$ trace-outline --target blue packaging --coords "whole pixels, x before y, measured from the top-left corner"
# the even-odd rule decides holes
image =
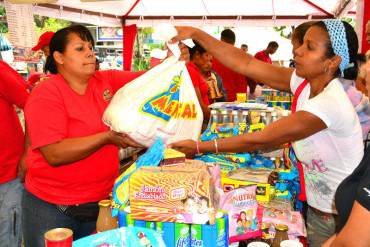
[[[227,214],[224,214],[222,218],[216,218],[216,224],[210,225],[194,225],[196,224],[191,225],[191,237],[190,246],[193,247],[228,247],[228,219]]]
[[[167,247],[168,246],[175,246],[175,223],[171,222],[156,222],[156,230],[160,233],[161,233],[163,239]]]

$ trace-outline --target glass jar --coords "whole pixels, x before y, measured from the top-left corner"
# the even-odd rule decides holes
[[[275,226],[276,234],[271,246],[274,247],[280,247],[280,243],[285,240],[288,240],[288,226],[283,224],[279,224]]]
[[[99,203],[99,213],[96,225],[96,228],[97,232],[101,232],[111,230],[117,228],[118,226],[117,218],[116,217],[112,217],[111,210],[111,201],[109,200],[101,200]]]
[[[271,245],[271,237],[269,231],[270,225],[265,223],[262,223],[261,229],[262,233],[261,240],[262,241],[268,244],[269,245]]]

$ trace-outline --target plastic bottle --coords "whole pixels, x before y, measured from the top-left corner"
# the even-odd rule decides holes
[[[266,112],[261,112],[260,114],[261,118],[261,122],[265,125],[267,125]]]
[[[248,124],[248,118],[249,112],[245,110],[242,112],[242,122]]]
[[[102,232],[114,229],[118,227],[117,217],[112,217],[111,212],[111,208],[110,210],[111,205],[111,201],[107,199],[105,200],[101,200],[99,203],[99,211],[96,227],[97,232]]]
[[[276,112],[272,112],[271,115],[271,123],[276,121],[277,119],[277,113]]]
[[[237,110],[233,110],[232,113],[232,122],[237,125],[239,122],[239,112]]]
[[[230,122],[230,118],[227,110],[221,110],[222,122],[224,124],[226,124]]]
[[[210,126],[215,123],[218,123],[218,114],[216,110],[211,110],[210,114],[210,118],[208,126]]]

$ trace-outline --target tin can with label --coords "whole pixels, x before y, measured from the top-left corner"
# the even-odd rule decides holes
[[[46,247],[72,247],[73,237],[73,231],[67,228],[56,228],[48,231],[44,234],[45,244]]]

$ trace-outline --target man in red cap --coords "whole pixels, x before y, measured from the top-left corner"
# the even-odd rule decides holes
[[[54,34],[54,32],[50,31],[46,31],[48,32],[44,32],[39,38],[37,45],[32,48],[32,51],[35,51],[42,50],[45,55],[45,56],[49,56],[49,44]]]
[[[41,50],[44,54],[45,58],[46,57],[50,55],[49,48],[49,44],[54,34],[55,33],[51,31],[47,31],[40,35],[37,45],[32,48],[32,51],[36,52],[37,51]],[[42,61],[41,61],[44,65],[43,70],[44,74],[36,73],[31,74],[28,79],[27,84],[27,88],[31,91],[34,86],[38,84],[41,80],[47,78],[46,74],[47,74],[46,64],[46,60],[41,58]]]

